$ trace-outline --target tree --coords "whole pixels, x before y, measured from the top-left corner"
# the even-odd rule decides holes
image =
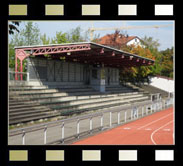
[[[14,68],[15,66],[15,52],[14,47],[17,46],[35,45],[41,44],[40,35],[40,31],[37,25],[38,24],[34,24],[31,22],[26,22],[24,28],[19,30],[19,34],[18,32],[13,33],[9,41],[9,66],[10,68]],[[27,70],[26,69],[26,61],[23,61],[23,71]]]
[[[72,29],[68,32],[67,33],[67,38],[70,43],[78,42],[82,42],[86,40],[84,38],[82,35],[82,30],[79,26],[74,29]],[[86,32],[85,36],[86,35],[85,37],[87,37],[87,32]]]
[[[142,38],[142,41],[141,41],[144,46],[145,44],[146,48],[149,48],[150,50],[154,49],[158,49],[159,45],[160,47],[160,42],[159,44],[158,40],[154,40],[153,37],[149,37],[145,36],[146,37]]]
[[[48,39],[45,33],[42,35],[41,34],[40,40],[41,38],[41,42],[43,45],[47,45],[50,44],[51,40],[48,36]]]
[[[162,66],[161,75],[173,78],[173,59],[174,51],[173,46],[170,50],[169,48],[163,51],[161,51],[162,55]]]
[[[20,21],[11,21],[9,24],[9,34],[12,35],[15,33],[13,32],[19,32],[18,27],[20,23]]]
[[[23,44],[26,45],[37,45],[41,43],[40,35],[41,37],[40,31],[37,24],[33,24],[33,22],[27,22],[25,25],[25,29],[23,29],[20,33],[21,37],[22,35],[23,40]]]
[[[67,33],[63,33],[60,31],[61,32],[56,32],[56,35],[51,41],[52,44],[57,44],[68,43],[69,41],[66,36],[67,36]]]
[[[124,69],[122,70],[126,72],[121,72],[121,76],[120,74],[121,80],[125,80],[122,78],[124,78],[129,81],[136,82],[143,82],[145,78],[146,80],[148,77],[148,76],[153,74],[152,66],[142,66],[138,67],[132,67],[124,70]],[[129,46],[127,46],[123,49],[126,51],[133,54],[139,55],[139,56],[155,60],[155,58],[151,52],[148,48],[144,48],[138,45],[139,46],[131,45]]]

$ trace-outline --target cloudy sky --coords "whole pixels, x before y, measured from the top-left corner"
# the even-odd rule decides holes
[[[41,33],[42,34],[46,33],[48,37],[54,37],[56,33],[57,32],[61,31],[63,32],[67,32],[73,28],[80,26],[84,33],[87,29],[93,26],[96,28],[101,28],[120,27],[124,27],[133,26],[135,27],[132,29],[127,29],[122,31],[125,32],[130,36],[137,36],[141,38],[145,36],[149,37],[153,37],[153,39],[158,40],[160,44],[159,50],[163,50],[167,48],[171,48],[174,44],[174,22],[172,21],[35,21],[33,22],[37,23]],[[95,31],[94,35],[95,34],[99,34],[100,36],[101,37],[107,34],[114,33],[115,30],[105,30],[101,31]],[[146,28],[146,26],[153,26],[156,25],[170,25],[166,27],[155,28],[151,27],[152,28]],[[24,27],[25,23],[22,21],[20,28]],[[145,27],[140,29],[139,29],[134,26],[143,26]]]

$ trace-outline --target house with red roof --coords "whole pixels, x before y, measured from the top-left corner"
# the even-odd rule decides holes
[[[128,46],[133,45],[137,46],[138,45],[143,46],[142,41],[139,37],[135,36],[131,36],[125,35],[119,33],[115,33],[113,34],[108,34],[102,37],[97,40],[97,43],[104,45],[105,45],[118,48],[118,49],[124,46]]]

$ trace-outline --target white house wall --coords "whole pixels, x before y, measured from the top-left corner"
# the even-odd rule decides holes
[[[137,38],[130,40],[127,44],[127,46],[133,45],[137,45],[142,46],[141,43],[141,41]]]

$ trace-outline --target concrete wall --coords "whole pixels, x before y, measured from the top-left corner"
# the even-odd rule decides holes
[[[58,60],[49,60],[37,58],[30,58],[29,61],[29,65],[28,70],[30,74],[30,81],[35,82],[41,82],[47,84],[48,84],[48,81],[51,84],[61,84],[65,85],[70,84],[76,84],[80,85],[84,83],[83,76],[83,64],[65,62]]]
[[[119,69],[115,68],[105,68],[105,81],[106,85],[119,85]]]
[[[168,92],[174,92],[174,80],[167,79],[165,78],[158,77],[154,77],[150,79],[151,83],[149,84],[160,89],[164,90]]]
[[[28,63],[28,70],[30,74],[30,81],[34,84],[49,85],[85,85],[98,85],[100,82],[100,72],[98,71],[97,74],[97,78],[93,78],[92,75],[92,70],[94,69],[96,70],[100,70],[100,68],[95,68],[91,65],[81,64],[77,63],[65,62],[59,60],[55,60],[49,59],[51,60],[35,57],[37,58],[29,58]],[[105,68],[105,81],[106,85],[119,85],[119,70],[115,68]]]

